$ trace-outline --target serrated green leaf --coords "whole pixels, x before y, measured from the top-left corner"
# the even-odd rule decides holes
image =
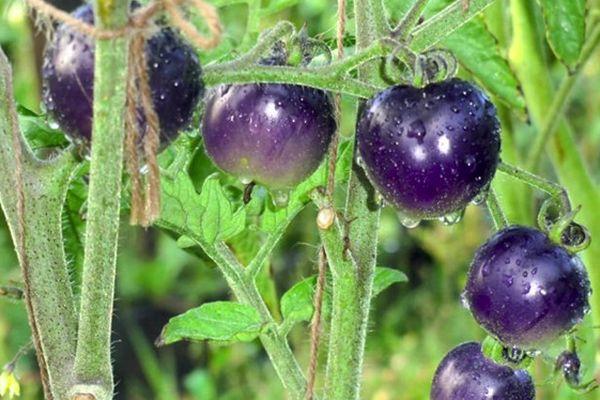
[[[257,310],[250,306],[232,302],[214,302],[205,304],[197,308],[192,309],[171,319],[164,328],[159,340],[160,344],[169,344],[183,340],[192,340],[196,341],[211,340],[223,342],[240,341],[252,341],[261,333],[263,326],[260,316]]]
[[[481,18],[476,18],[443,40],[443,45],[451,50],[463,67],[470,71],[476,78],[488,91],[513,109],[517,109],[525,114],[525,101],[520,89],[518,80],[498,48],[496,39],[487,29]]]
[[[163,198],[161,212],[161,217],[158,224],[188,236],[194,236],[199,238],[207,244],[212,244],[218,240],[226,240],[241,232],[245,227],[246,215],[243,207],[235,211],[219,182],[216,175],[209,176],[203,184],[201,194],[197,193],[188,174],[183,170],[172,177],[166,176],[162,181],[161,187],[163,192]],[[190,238],[182,238],[179,246],[190,247]]]
[[[398,270],[389,268],[381,267],[377,267],[375,273],[372,292],[372,297],[376,296],[393,284],[397,283],[408,282],[408,277],[402,272]]]
[[[231,204],[215,175],[205,179],[199,198],[199,205],[202,209],[201,214],[201,233],[204,240],[210,244],[214,243],[217,239],[221,240],[225,240],[235,235],[243,230],[245,226],[245,210],[243,207],[234,212]]]
[[[543,13],[546,31],[547,40],[558,59],[571,69],[577,64],[585,39],[585,22],[586,0],[539,0]]]

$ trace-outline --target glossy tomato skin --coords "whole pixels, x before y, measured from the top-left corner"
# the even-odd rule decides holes
[[[208,97],[202,124],[202,132],[206,151],[215,164],[223,170],[245,181],[254,181],[274,190],[285,190],[293,187],[313,173],[323,160],[336,127],[333,105],[330,96],[323,91],[298,85],[278,84],[247,84],[243,85],[223,85],[217,88]]]
[[[455,79],[420,88],[404,85],[395,86],[381,92],[367,102],[360,115],[357,128],[358,147],[365,169],[373,184],[385,199],[406,216],[421,219],[439,218],[462,210],[490,183],[499,160],[500,144],[499,124],[494,106],[479,88],[470,83]]]
[[[464,294],[464,298],[474,317],[481,326],[506,345],[534,351],[568,331],[581,321],[589,309],[588,299],[590,291],[590,284],[586,270],[580,259],[562,247],[551,242],[545,233],[529,227],[513,226],[497,232],[489,241],[479,248],[470,267]]]
[[[497,364],[483,355],[479,343],[471,342],[459,345],[447,354],[438,367],[434,377],[430,394],[430,400],[535,400],[535,389],[530,375],[524,370],[514,370],[510,367]]]
[[[43,71],[43,101],[49,113],[72,139],[88,141],[91,137],[94,69],[94,41],[85,35],[76,32],[67,26],[62,25],[57,28],[53,41],[45,49]],[[170,28],[164,26],[146,42],[146,58],[154,108],[158,115],[161,127],[161,141],[166,144],[176,136],[178,131],[188,126],[197,105],[204,92],[204,85],[201,78],[202,73],[200,63],[192,47]],[[87,4],[79,7],[73,12],[73,16],[90,24],[94,23],[93,8]],[[140,104],[138,117],[142,125],[144,120]]]

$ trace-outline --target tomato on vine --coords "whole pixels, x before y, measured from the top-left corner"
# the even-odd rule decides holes
[[[62,25],[57,28],[53,40],[45,50],[42,74],[43,78],[43,102],[50,116],[54,118],[62,130],[73,140],[89,141],[91,137],[92,123],[92,108],[94,73],[94,40],[66,25]],[[193,114],[204,92],[200,62],[193,48],[170,27],[162,27],[147,40],[145,48],[149,80],[154,108],[159,118],[162,141],[166,143],[174,139],[179,131],[189,125]],[[87,3],[74,10],[73,17],[93,25],[94,17],[92,6]],[[138,118],[143,122],[144,118],[140,105]]]
[[[478,249],[470,268],[464,295],[464,299],[477,322],[491,334],[506,345],[531,350],[537,349],[566,333],[582,320],[589,309],[590,284],[586,270],[578,256],[570,253],[561,246],[552,242],[545,233],[533,228],[518,226],[513,226],[500,231]]]
[[[336,128],[333,105],[329,94],[323,91],[298,85],[280,84],[248,84],[246,85],[226,85],[216,88],[208,97],[202,123],[202,132],[205,148],[209,156],[219,168],[238,177],[245,183],[253,181],[264,185],[275,192],[288,190],[307,178],[322,162]]]
[[[420,88],[404,85],[394,86],[376,95],[367,102],[359,116],[357,130],[357,144],[364,167],[373,184],[387,202],[396,207],[404,218],[405,225],[416,225],[420,219],[442,218],[454,222],[466,206],[485,190],[494,175],[499,160],[500,146],[499,124],[494,106],[480,89],[471,83],[456,79],[452,79]]]
[[[535,400],[535,389],[531,377],[527,371],[521,369],[515,370],[508,366],[497,364],[483,354],[479,343],[471,342],[459,345],[447,354],[437,368],[433,380],[430,395],[430,400],[478,400],[482,399],[499,400]]]

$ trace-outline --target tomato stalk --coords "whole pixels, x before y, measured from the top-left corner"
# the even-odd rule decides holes
[[[24,296],[46,398],[58,400],[66,399],[71,383],[75,349],[76,315],[62,239],[62,207],[66,194],[70,177],[75,167],[75,160],[68,151],[51,160],[38,160],[26,144],[18,127],[16,109],[13,98],[11,70],[5,55],[0,48],[0,171],[0,202],[14,241],[22,271],[24,287]],[[22,215],[18,208],[18,190],[23,190]],[[21,156],[17,162],[17,151]]]
[[[111,335],[118,240],[123,156],[124,116],[127,72],[128,38],[121,38],[96,40],[95,59],[92,138],[88,202],[88,218],[86,228],[85,251],[81,291],[81,299],[75,369],[76,384],[72,393],[83,398],[91,394],[95,400],[111,400],[114,387],[111,358]],[[95,3],[96,27],[109,29],[121,27],[127,22],[129,1],[99,0]]]

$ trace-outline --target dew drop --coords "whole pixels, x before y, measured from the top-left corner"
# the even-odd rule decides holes
[[[468,310],[470,309],[469,303],[467,297],[467,292],[465,291],[463,291],[460,296],[461,303],[464,308]]]
[[[479,205],[483,204],[486,200],[487,199],[488,191],[487,189],[483,189],[472,199],[471,203],[475,205]]]
[[[286,207],[289,201],[289,191],[285,190],[277,190],[273,192],[272,193],[273,204],[277,207]]]
[[[356,164],[362,168],[364,168],[364,161],[361,156],[357,155],[359,156],[356,156]]]
[[[239,177],[240,181],[243,185],[247,185],[251,183],[252,182],[252,178],[246,177]]]
[[[59,124],[55,121],[50,121],[49,123],[49,127],[54,130],[59,129]]]
[[[398,217],[400,221],[401,224],[405,227],[410,229],[415,228],[419,225],[421,221],[420,219],[407,216],[401,213],[398,213]]]
[[[438,218],[445,225],[450,226],[448,225],[453,225],[461,221],[464,215],[465,210],[463,209]]]

